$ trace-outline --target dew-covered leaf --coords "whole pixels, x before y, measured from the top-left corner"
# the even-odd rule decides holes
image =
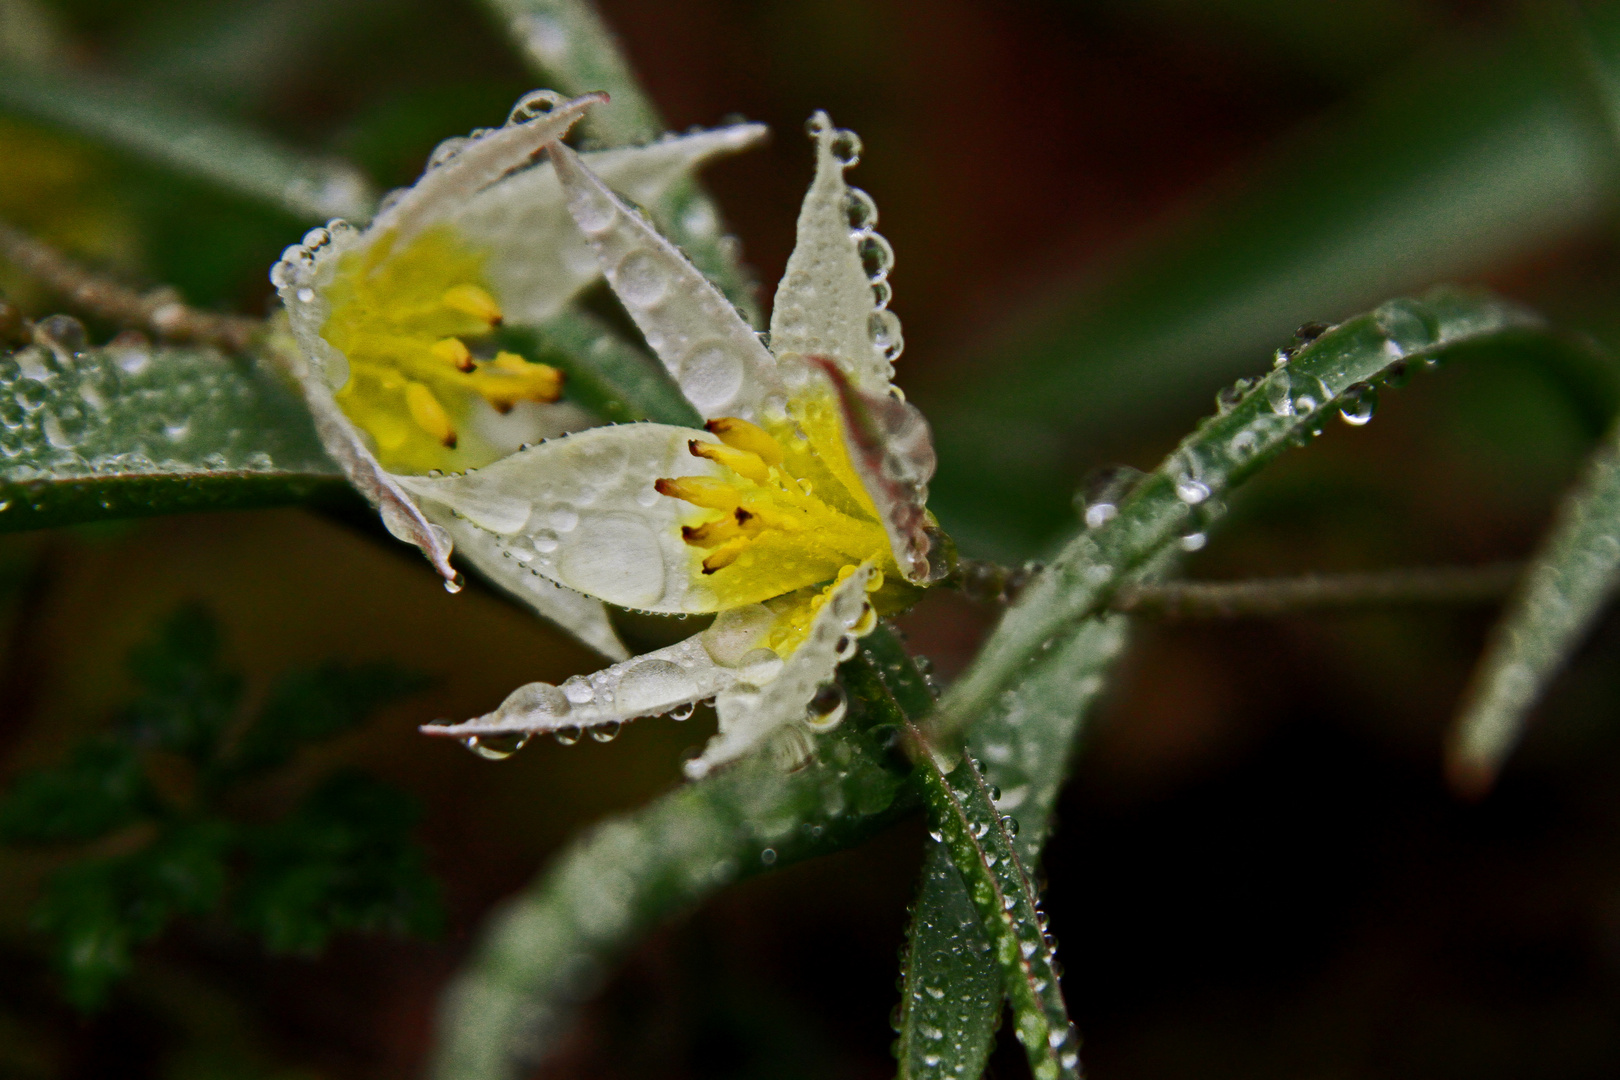
[[[1590,459],[1576,488],[1569,494],[1543,544],[1525,572],[1476,671],[1452,738],[1448,766],[1455,786],[1474,795],[1487,789],[1523,732],[1529,713],[1548,685],[1584,639],[1620,581],[1620,428],[1611,431]]]
[[[1416,51],[1411,66],[1380,78],[1322,125],[1280,145],[1246,182],[1175,229],[1153,230],[1153,240],[1115,262],[1131,271],[1111,278],[1086,275],[1086,286],[1014,313],[972,365],[978,376],[959,380],[948,397],[935,391],[924,404],[938,433],[941,470],[932,507],[959,542],[982,553],[1032,554],[1068,522],[1072,462],[1095,454],[1151,419],[1195,408],[1211,386],[1242,374],[1251,357],[1306,320],[1335,320],[1386,297],[1454,276],[1471,277],[1590,227],[1604,214],[1612,162],[1611,132],[1588,120],[1568,85],[1573,73],[1560,71],[1522,34],[1512,41]],[[1620,11],[1589,4],[1593,45],[1605,63],[1620,54]],[[1326,48],[1302,53],[1313,66]]]
[[[1483,294],[1438,290],[1422,300],[1395,300],[1325,331],[1263,377],[1243,383],[1220,413],[1207,419],[1097,525],[1068,543],[1049,567],[1026,586],[972,664],[942,700],[933,722],[933,740],[944,746],[958,740],[972,723],[991,713],[1000,694],[1019,684],[1047,651],[1058,647],[1067,631],[1098,612],[1123,582],[1179,546],[1190,551],[1203,545],[1207,528],[1221,514],[1223,493],[1247,479],[1289,446],[1303,444],[1341,412],[1359,425],[1371,417],[1372,389],[1389,375],[1428,365],[1452,346],[1536,331],[1541,324],[1521,309]]]
[[[791,772],[768,753],[757,754],[678,789],[634,811],[601,822],[573,843],[530,887],[512,899],[485,927],[470,962],[448,989],[442,1008],[432,1075],[439,1080],[506,1080],[529,1073],[564,1033],[578,1006],[601,985],[617,959],[650,928],[738,879],[857,844],[917,805],[902,768],[884,749],[884,736],[898,720],[892,712],[853,693],[849,716],[837,730],[817,738],[814,760]]]
[[[293,391],[262,365],[207,349],[139,345],[70,349],[32,345],[0,357],[0,532],[153,514],[288,504],[343,491],[341,476],[319,445],[307,412]]]
[[[0,63],[0,110],[107,145],[169,170],[207,182],[224,191],[269,204],[303,221],[322,221],[335,216],[363,219],[369,216],[376,200],[366,179],[350,165],[282,146],[267,136],[198,112],[183,104],[163,100],[141,88],[118,84],[77,71],[70,75]]]

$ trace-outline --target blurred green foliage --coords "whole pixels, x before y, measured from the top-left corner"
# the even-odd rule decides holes
[[[443,923],[438,888],[410,834],[420,812],[413,799],[361,773],[344,770],[326,778],[292,810],[268,822],[240,813],[234,800],[238,785],[263,778],[303,749],[362,725],[378,708],[422,689],[428,680],[389,663],[335,664],[288,673],[275,683],[262,707],[244,717],[242,675],[223,666],[218,625],[202,608],[181,609],[130,656],[130,671],[143,692],[124,709],[112,729],[81,742],[64,763],[18,777],[0,803],[0,838],[15,845],[81,845],[50,878],[34,910],[34,925],[54,940],[54,959],[67,997],[84,1010],[102,1005],[113,983],[130,972],[135,947],[162,934],[177,917],[223,914],[274,952],[317,953],[334,932],[369,931],[433,935]]]

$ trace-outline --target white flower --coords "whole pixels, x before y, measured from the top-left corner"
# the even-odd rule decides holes
[[[516,567],[487,541],[487,535],[442,510],[424,509],[403,482],[410,477],[486,465],[542,438],[590,426],[590,416],[558,399],[562,381],[556,369],[499,346],[497,326],[536,326],[560,312],[579,291],[601,275],[595,256],[569,217],[554,169],[544,153],[602,94],[567,100],[543,90],[522,99],[505,126],[440,144],[418,184],[385,200],[375,220],[362,230],[338,220],[313,231],[286,252],[271,273],[289,316],[295,370],[325,446],[396,537],[419,546],[453,588],[452,543],[480,570],[611,658],[626,656],[599,602]],[[651,203],[710,157],[750,146],[766,133],[761,125],[739,125],[586,156],[591,168],[639,201]]]
[[[859,141],[818,114],[811,122],[818,167],[798,221],[798,241],[775,299],[768,348],[715,288],[586,162],[554,138],[547,147],[571,215],[630,316],[708,425],[701,430],[647,423],[593,429],[558,438],[456,476],[396,478],[434,521],[458,520],[482,531],[482,544],[547,581],[621,607],[668,613],[718,613],[712,627],[684,642],[563,683],[525,685],[487,717],[423,730],[474,740],[617,724],[715,698],[721,731],[687,771],[695,777],[771,739],[781,749],[801,753],[811,732],[838,723],[844,708],[831,679],[882,611],[902,606],[946,570],[924,504],[935,461],[927,425],[890,382],[900,343],[899,322],[887,309],[890,248],[872,229],[877,214],[869,196],[846,186],[842,173],[859,155]]]

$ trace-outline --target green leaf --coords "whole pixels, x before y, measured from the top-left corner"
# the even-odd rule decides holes
[[[280,821],[249,833],[246,842],[249,864],[237,905],[237,922],[261,936],[271,952],[317,953],[332,935],[345,930],[435,936],[442,929],[443,911],[437,884],[428,873],[425,854],[409,837],[421,811],[414,799],[362,774],[342,773],[330,778],[296,811]]]
[[[77,352],[34,345],[0,357],[0,532],[154,514],[288,504],[344,492],[347,486],[320,446],[308,414],[294,392],[261,364],[203,349],[164,347],[100,347]]]
[[[432,1074],[438,1080],[508,1080],[523,1074],[556,1042],[582,999],[600,984],[610,966],[647,930],[737,879],[859,843],[917,805],[904,765],[887,752],[885,738],[899,721],[892,709],[854,694],[843,726],[816,740],[816,760],[788,773],[766,753],[751,757],[700,781],[689,783],[639,809],[601,822],[570,846],[529,888],[509,901],[484,929],[477,948],[444,997]]]
[[[1081,722],[1103,691],[1108,670],[1123,653],[1129,624],[1123,616],[1107,616],[1084,621],[968,731],[968,754],[984,763],[984,775],[999,812],[1015,821],[1014,847],[1026,867],[1037,866]],[[1002,1005],[1000,974],[959,872],[955,872],[942,842],[931,842],[908,935],[903,971],[899,1057],[902,1078],[978,1076],[985,1068]]]
[[[138,741],[186,755],[201,764],[213,755],[221,735],[233,717],[244,687],[241,675],[220,668],[220,631],[213,617],[200,606],[185,606],[169,619],[157,637],[131,651],[130,670],[145,692],[126,709],[128,727]]]
[[[124,85],[77,70],[70,74],[0,63],[0,109],[51,127],[67,130],[172,171],[204,181],[222,190],[274,206],[299,219],[318,223],[335,216],[365,220],[376,204],[368,181],[348,164],[283,147],[263,135],[204,114],[178,102],[165,101],[144,88]]]
[[[205,914],[218,903],[225,883],[225,856],[231,831],[223,822],[200,822],[172,829],[150,846],[132,855],[75,863],[55,873],[34,913],[34,926],[55,938],[54,961],[63,980],[65,996],[80,1009],[93,1010],[103,1004],[110,986],[130,970],[133,946],[158,936],[178,914]]]
[[[948,775],[917,729],[912,730],[919,743],[918,768],[933,830],[949,853],[989,941],[1014,1018],[1016,1036],[1024,1046],[1035,1080],[1079,1078],[1078,1035],[1064,1003],[1051,939],[1044,932],[1045,922],[1032,881],[1014,845],[1016,827],[997,809],[990,786],[974,757],[966,757]],[[916,1031],[924,1041],[944,1042],[944,1030],[928,1026],[917,1013]],[[949,989],[926,981],[920,984],[925,996],[930,989]],[[901,1032],[904,1046],[909,1032]]]
[[[1568,497],[1507,607],[1476,670],[1450,744],[1448,765],[1453,782],[1462,790],[1478,795],[1488,788],[1522,734],[1531,709],[1586,636],[1620,581],[1620,428],[1615,427],[1588,461],[1581,480]]]
[[[1170,553],[1184,536],[1197,545],[1220,511],[1223,492],[1247,479],[1289,446],[1309,441],[1342,408],[1358,414],[1366,410],[1373,385],[1390,375],[1433,360],[1460,343],[1525,333],[1540,324],[1520,309],[1481,294],[1437,291],[1421,301],[1397,300],[1342,323],[1300,348],[1292,360],[1253,384],[1240,384],[1241,399],[1203,423],[1118,506],[1117,516],[1069,542],[1048,569],[1027,585],[969,668],[945,696],[932,724],[935,744],[952,745],[974,721],[990,714],[1000,694],[1015,687],[1048,650],[1057,647],[1071,628],[1100,611],[1113,592],[1132,575]]]
[[[604,90],[612,96],[609,104],[592,109],[582,121],[582,128],[596,142],[606,147],[649,143],[668,129],[653,104],[641,89],[610,31],[588,0],[485,0],[534,73],[558,91],[574,95]],[[682,249],[703,274],[716,284],[754,327],[763,325],[754,282],[740,263],[734,240],[726,238],[717,206],[696,181],[688,179],[672,187],[657,204],[647,208],[664,233]]]
[[[13,843],[47,844],[92,839],[132,823],[152,808],[152,795],[134,747],[122,739],[103,737],[90,740],[76,749],[70,761],[61,767],[33,771],[18,778],[0,804],[0,838]]]
[[[1609,133],[1579,103],[1533,41],[1517,41],[1441,52],[1421,49],[1412,66],[1375,83],[1321,128],[1288,141],[1230,197],[1218,200],[1195,219],[1119,260],[1129,271],[1015,314],[952,392],[918,396],[938,435],[940,467],[931,507],[965,548],[1026,558],[1067,525],[1074,466],[1150,419],[1196,409],[1212,387],[1243,373],[1255,356],[1306,320],[1334,320],[1397,293],[1452,276],[1471,276],[1591,226],[1605,214],[1611,179]],[[1605,63],[1620,53],[1620,9],[1592,10],[1592,41]]]
[[[382,707],[427,687],[429,678],[387,662],[348,664],[330,662],[313,669],[288,672],[274,684],[256,720],[243,735],[230,759],[231,770],[243,773],[260,772],[283,765],[300,745],[329,739],[364,723]]]

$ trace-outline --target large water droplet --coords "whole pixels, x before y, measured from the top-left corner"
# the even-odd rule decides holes
[[[462,741],[470,751],[487,760],[504,760],[523,748],[530,740],[532,734],[525,732],[517,732],[471,736]]]
[[[623,726],[622,721],[612,720],[600,725],[590,728],[591,738],[600,743],[607,743],[613,741],[619,734]]]
[[[697,692],[697,687],[690,675],[677,664],[664,660],[651,659],[642,661],[626,671],[615,690],[616,706],[629,716],[668,708],[672,703],[690,697]]]
[[[652,307],[665,297],[669,284],[668,276],[653,254],[643,251],[636,251],[626,256],[615,269],[613,283],[615,290],[623,301],[631,307]]]
[[[1370,422],[1376,412],[1378,401],[1376,390],[1367,384],[1361,383],[1350,387],[1341,398],[1340,415],[1345,422],[1353,426],[1362,426]]]
[[[705,413],[721,408],[733,400],[742,387],[745,363],[743,359],[726,341],[703,341],[692,347],[678,364],[679,380],[682,390],[695,406]]]
[[[524,95],[516,104],[509,115],[508,125],[528,122],[543,117],[568,100],[565,95],[551,90],[536,90]]]

